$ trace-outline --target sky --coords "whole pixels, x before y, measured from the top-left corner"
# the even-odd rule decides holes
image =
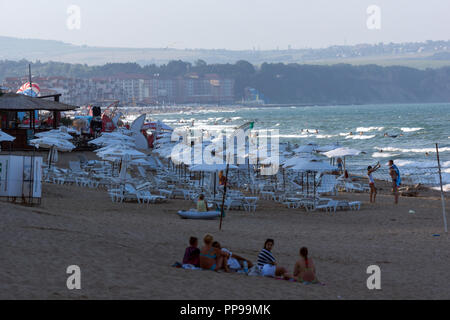
[[[257,49],[261,50],[315,48],[347,44],[390,42],[413,42],[429,40],[450,40],[450,0],[260,0],[94,0],[44,0],[22,1],[0,0],[0,36],[57,40],[80,45],[112,47],[153,48],[195,48],[241,50]],[[369,29],[366,22],[372,16],[366,12],[371,4],[379,7],[379,29]],[[80,19],[76,20],[76,13],[68,13],[68,8],[73,5],[78,6]],[[79,29],[74,21],[80,21]]]

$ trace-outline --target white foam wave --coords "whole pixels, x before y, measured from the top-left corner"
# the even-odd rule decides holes
[[[371,139],[375,137],[377,136],[375,135],[367,135],[369,136],[361,135],[354,135],[350,136],[350,135],[345,138],[347,139],[362,140]]]
[[[447,185],[443,185],[443,191],[446,192],[450,192],[450,184],[445,184]],[[438,187],[433,187],[432,189],[440,191],[440,189],[441,191],[440,186]]]
[[[399,155],[399,154],[392,153],[386,152],[376,152],[372,154],[372,157],[375,158],[392,158]]]
[[[359,127],[355,130],[358,132],[365,132],[376,131],[380,131],[384,129],[384,127]]]
[[[433,148],[404,148],[386,147],[374,147],[374,149],[393,152],[412,153],[435,153],[437,149]],[[439,149],[439,152],[443,152],[450,151],[450,147],[444,147]]]
[[[404,132],[414,132],[419,131],[425,129],[423,128],[411,128],[405,127],[400,129]]]

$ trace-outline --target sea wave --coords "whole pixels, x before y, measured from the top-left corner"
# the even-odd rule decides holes
[[[398,156],[399,154],[392,153],[386,152],[376,152],[372,154],[372,157],[375,158],[392,158]]]
[[[347,139],[362,140],[371,139],[375,137],[377,136],[375,135],[367,135],[369,136],[362,135],[354,135],[350,136],[350,135],[345,138]]]
[[[359,127],[355,130],[358,132],[365,132],[376,131],[380,131],[384,129],[384,127]]]
[[[410,128],[407,127],[403,128],[399,128],[404,132],[414,132],[422,130],[424,130],[424,128]]]
[[[436,152],[436,148],[406,148],[386,147],[377,147],[379,146],[373,148],[379,150],[394,152],[411,153],[431,153]],[[443,152],[450,151],[450,147],[444,147],[439,149],[439,152]]]

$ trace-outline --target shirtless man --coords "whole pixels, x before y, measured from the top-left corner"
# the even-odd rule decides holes
[[[392,191],[394,195],[395,200],[395,204],[398,204],[399,192],[398,193],[399,181],[400,180],[399,178],[398,169],[396,170],[397,167],[394,164],[393,160],[390,160],[389,163],[389,173],[392,179],[392,184],[393,188]]]

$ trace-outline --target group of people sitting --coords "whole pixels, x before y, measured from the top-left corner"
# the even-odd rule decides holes
[[[199,250],[198,245],[198,239],[195,237],[191,237],[189,242],[190,246],[186,248],[183,260],[183,265],[191,265],[198,268],[214,271],[218,271],[223,270],[227,272],[242,270],[248,274],[249,269],[256,270],[256,274],[268,277],[281,277],[287,280],[296,281],[304,283],[319,283],[316,274],[315,266],[313,261],[308,255],[308,248],[302,247],[299,253],[300,257],[296,262],[294,267],[293,274],[289,274],[286,268],[278,265],[276,260],[271,251],[275,243],[273,239],[267,239],[257,258],[257,264],[255,265],[249,260],[236,254],[225,248],[223,248],[219,242],[215,241],[212,235],[208,234],[203,237],[204,244]]]

